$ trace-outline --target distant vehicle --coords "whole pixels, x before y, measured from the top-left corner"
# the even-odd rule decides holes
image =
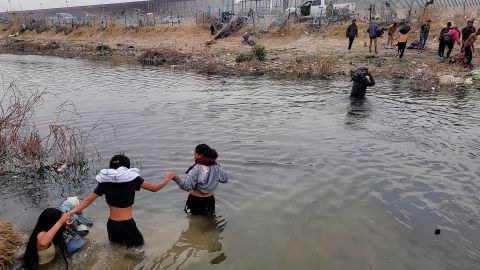
[[[70,25],[75,26],[79,25],[78,19],[70,14],[68,13],[57,13],[56,16],[51,18],[52,20],[52,24],[55,26],[61,26]]]
[[[167,16],[169,17],[165,17],[163,20],[163,23],[179,23],[181,22],[179,17],[171,16]]]
[[[299,7],[291,7],[286,9],[286,13],[289,19],[301,20],[302,19],[311,19],[320,17],[324,16],[328,7],[329,6],[325,4],[325,0],[311,0],[303,2]],[[345,9],[352,13],[355,9],[355,3],[346,3],[344,4],[334,4],[332,9]]]

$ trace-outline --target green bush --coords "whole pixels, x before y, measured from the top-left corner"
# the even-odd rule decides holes
[[[235,60],[237,63],[246,62],[252,60],[253,56],[251,53],[242,53],[238,54]]]
[[[105,44],[101,44],[97,46],[96,49],[98,51],[109,51],[113,50],[107,45]]]
[[[261,61],[265,60],[267,52],[265,47],[261,45],[254,45],[251,50],[251,54],[257,59]]]

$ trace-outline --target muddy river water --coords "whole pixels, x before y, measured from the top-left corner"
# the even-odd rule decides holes
[[[182,175],[193,159],[192,152],[196,144],[204,142],[219,150],[219,162],[229,172],[229,183],[220,185],[216,192],[217,208],[215,219],[190,218],[182,211],[187,195],[173,182],[157,193],[137,192],[133,215],[147,242],[143,249],[130,251],[109,244],[106,229],[108,210],[103,197],[83,212],[95,221],[85,248],[72,256],[71,269],[365,269],[480,269],[480,91],[475,87],[442,93],[414,91],[404,80],[379,80],[363,102],[351,102],[348,96],[350,85],[349,81],[282,81],[263,78],[238,78],[208,77],[195,74],[116,63],[34,56],[0,55],[0,69],[5,83],[13,80],[22,88],[46,89],[48,93],[36,112],[37,125],[42,132],[56,119],[55,109],[63,102],[72,101],[78,114],[76,125],[87,130],[100,123],[89,139],[103,159],[101,166],[105,166],[111,155],[123,152],[133,160],[145,179],[157,183],[168,170]],[[37,182],[3,176],[0,181],[0,219],[10,220],[26,234],[31,232],[41,209],[51,206],[58,207],[65,197],[75,195],[83,197],[94,189],[96,169],[91,169],[86,180],[73,184],[42,179]],[[57,260],[43,269],[63,269],[63,261]],[[434,234],[435,229],[441,229],[439,236]]]

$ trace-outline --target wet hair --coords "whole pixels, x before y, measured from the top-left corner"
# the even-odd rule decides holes
[[[114,169],[118,169],[119,167],[123,167],[130,168],[130,161],[128,157],[127,158],[124,154],[120,154],[112,157],[109,164],[109,168]]]
[[[447,24],[447,27],[451,27],[452,25],[451,21],[450,23],[449,21]]]
[[[396,26],[399,24],[396,22],[394,22],[393,25]]]
[[[215,149],[212,148],[206,144],[200,144],[195,147],[195,152],[200,155],[207,158],[216,159],[218,158],[218,154]]]
[[[353,19],[352,22],[356,22],[356,19]]]
[[[63,213],[59,210],[54,208],[46,208],[40,215],[33,231],[30,237],[26,247],[25,253],[23,257],[23,267],[29,270],[33,270],[38,268],[39,260],[37,248],[37,244],[38,242],[37,238],[39,233],[43,231],[45,232],[50,230],[61,217]],[[64,260],[67,269],[68,269],[67,252],[66,244],[63,235],[65,230],[62,225],[55,235],[52,240],[53,244],[58,248]]]

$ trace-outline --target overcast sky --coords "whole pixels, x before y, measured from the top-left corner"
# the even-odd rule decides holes
[[[41,3],[44,8],[66,7],[67,2],[66,4],[65,0],[5,0],[0,0],[0,12],[4,12],[4,9],[9,10],[11,9],[16,10],[22,10],[41,9]],[[68,6],[76,6],[97,4],[101,4],[102,0],[68,0]],[[136,1],[134,0],[105,0],[103,1],[106,5],[108,3],[129,2]]]

